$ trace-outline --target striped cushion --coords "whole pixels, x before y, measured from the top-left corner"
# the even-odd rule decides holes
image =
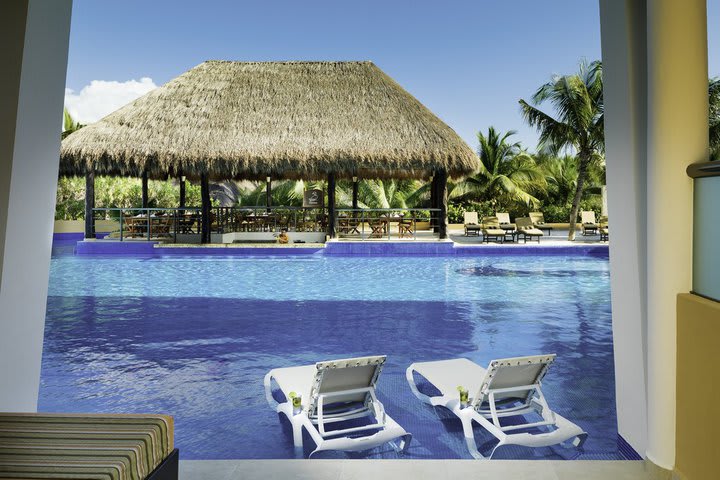
[[[0,478],[37,479],[143,480],[173,451],[173,418],[165,415],[113,414],[82,414],[0,413]]]

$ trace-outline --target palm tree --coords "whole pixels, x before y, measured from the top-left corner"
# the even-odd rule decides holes
[[[563,76],[554,76],[551,81],[540,87],[532,97],[533,103],[538,104],[549,101],[556,110],[557,118],[540,110],[523,100],[519,101],[525,121],[540,131],[540,148],[555,155],[564,150],[572,150],[576,152],[579,161],[577,182],[570,213],[568,240],[574,240],[579,205],[587,175],[589,164],[594,161],[601,161],[604,151],[602,73],[601,62],[597,61],[587,65],[581,62],[578,74]]]
[[[709,79],[709,141],[712,160],[717,160],[720,156],[720,78],[716,78]]]
[[[358,203],[360,208],[409,208],[417,206],[422,199],[424,191],[430,192],[422,182],[414,180],[379,179],[377,180],[360,180],[358,188]]]
[[[531,194],[544,190],[545,179],[531,155],[522,149],[520,142],[512,142],[508,139],[517,132],[510,130],[503,135],[491,126],[486,135],[481,132],[477,134],[479,145],[478,154],[481,161],[481,165],[479,173],[454,186],[451,196],[456,199],[481,201],[504,200],[517,201],[527,205],[539,205],[539,200]]]
[[[565,206],[570,203],[577,188],[578,170],[579,163],[577,157],[570,155],[566,155],[559,157],[540,153],[537,158],[537,164],[545,176],[547,184],[546,201],[554,205]],[[584,194],[599,195],[604,184],[604,166],[596,162],[591,162],[588,167]]]
[[[63,123],[63,130],[61,134],[61,139],[63,139],[75,131],[78,130],[85,125],[81,124],[73,119],[67,109],[68,108],[64,108]]]

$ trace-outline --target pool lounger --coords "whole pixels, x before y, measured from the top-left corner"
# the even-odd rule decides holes
[[[264,382],[267,402],[278,412],[285,415],[292,425],[294,446],[301,450],[303,446],[302,427],[306,429],[316,444],[316,448],[309,455],[328,450],[349,451],[363,451],[390,442],[396,450],[404,453],[412,437],[386,413],[382,404],[376,397],[375,387],[386,357],[382,356],[365,357],[319,362],[313,365],[272,369],[265,377]],[[370,424],[332,430],[325,430],[332,423],[349,421],[363,418],[372,419]],[[287,400],[279,404],[272,395],[272,380],[277,384]],[[393,443],[397,439],[401,440],[398,445]]]
[[[433,406],[441,406],[450,410],[461,420],[466,443],[470,453],[476,459],[486,458],[479,451],[474,437],[473,420],[500,440],[487,458],[491,458],[497,449],[504,445],[514,445],[538,447],[560,444],[581,447],[588,435],[581,428],[550,409],[541,391],[541,381],[556,356],[552,354],[492,360],[487,370],[465,358],[438,361],[414,363],[407,368],[406,377],[415,396],[423,402]],[[537,413],[543,417],[540,421],[502,426],[501,418],[524,416],[529,413]],[[415,382],[414,373],[419,374],[440,391],[439,395],[429,396],[420,392]],[[550,431],[510,433],[514,430],[541,429]],[[474,396],[461,400],[461,387],[465,395],[476,392]]]

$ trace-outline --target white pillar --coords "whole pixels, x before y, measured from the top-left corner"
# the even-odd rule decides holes
[[[691,290],[692,240],[692,180],[684,173],[688,164],[708,160],[708,112],[707,12],[705,0],[655,0],[648,3],[648,95],[647,236],[648,400],[648,440],[647,457],[661,468],[672,469],[675,459],[676,295]]]
[[[0,114],[0,411],[36,411],[39,382],[58,168],[60,132],[67,61],[71,8],[71,0],[25,0],[3,3],[0,19],[1,58],[4,68],[0,80],[3,87]]]
[[[600,7],[605,117],[606,171],[609,221],[612,237],[610,244],[610,270],[617,416],[619,433],[639,454],[644,454],[647,446],[646,373],[646,188],[646,134],[647,128],[646,75],[646,13],[643,1],[600,0]]]
[[[637,449],[658,466],[672,470],[675,459],[676,294],[691,290],[692,206],[692,182],[684,172],[688,164],[706,160],[708,153],[708,95],[706,5],[704,0],[600,0],[604,76],[605,124],[609,216],[612,232],[610,259],[619,432]],[[641,426],[646,421],[646,432]]]

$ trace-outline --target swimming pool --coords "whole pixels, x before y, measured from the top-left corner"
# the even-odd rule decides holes
[[[608,258],[580,255],[549,256],[523,255],[443,257],[331,257],[320,255],[297,257],[80,257],[58,248],[52,258],[39,407],[41,411],[98,412],[163,412],[176,416],[176,442],[185,459],[294,458],[291,434],[264,400],[262,380],[269,368],[313,363],[321,360],[373,354],[389,355],[377,391],[389,414],[415,436],[405,458],[468,458],[459,421],[421,404],[412,396],[403,374],[411,362],[464,356],[484,365],[494,358],[555,352],[559,355],[543,384],[550,406],[590,433],[583,452],[556,447],[536,449],[508,448],[499,450],[495,458],[546,458],[627,459],[618,443],[615,408]],[[389,447],[351,457],[397,458]]]

